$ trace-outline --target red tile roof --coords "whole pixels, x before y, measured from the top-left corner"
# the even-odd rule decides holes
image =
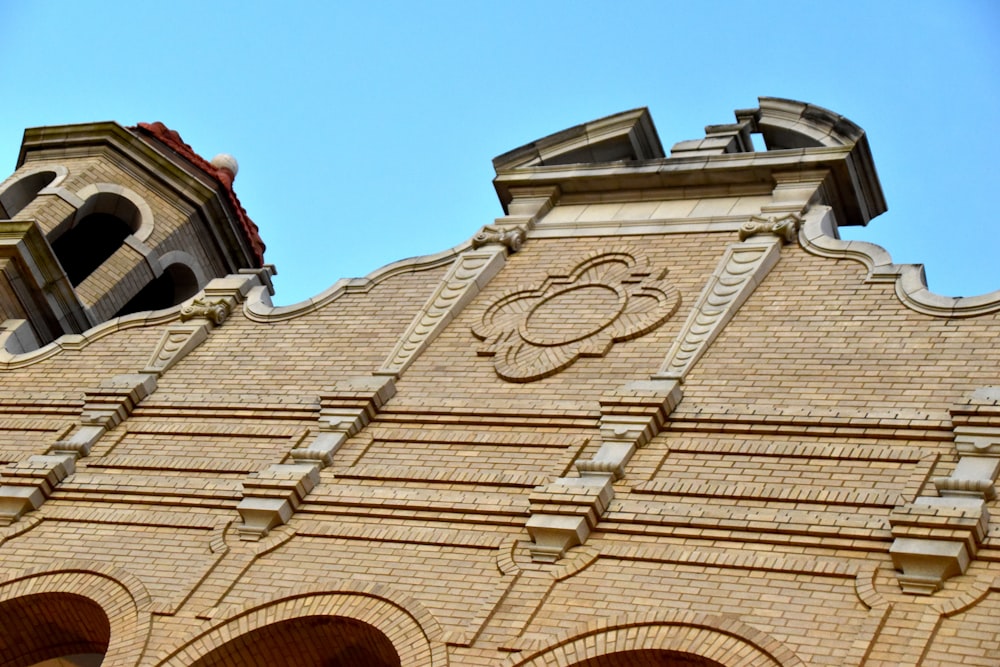
[[[161,121],[152,123],[139,123],[136,127],[130,128],[140,136],[150,136],[164,144],[221,184],[236,214],[245,237],[251,247],[258,268],[263,265],[265,246],[260,237],[258,228],[248,215],[240,203],[233,188],[234,174],[227,169],[217,167],[199,155],[181,139],[179,133],[166,127]]]

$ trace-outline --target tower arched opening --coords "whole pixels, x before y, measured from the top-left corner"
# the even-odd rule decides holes
[[[103,213],[94,213],[85,217],[71,229],[59,236],[52,245],[53,250],[73,286],[78,286],[119,248],[131,231],[126,222],[114,215]]]
[[[115,314],[116,317],[144,311],[164,309],[178,304],[194,295],[199,289],[197,277],[191,268],[183,264],[176,263],[168,266],[159,277],[151,281]]]
[[[0,192],[0,219],[11,219],[36,197],[40,191],[55,181],[58,176],[56,172],[47,170],[33,173],[19,179]]]

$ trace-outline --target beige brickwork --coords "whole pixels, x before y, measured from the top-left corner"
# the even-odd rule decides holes
[[[158,253],[185,252],[206,268],[201,292],[170,309],[112,319],[32,348],[16,322],[4,323],[0,346],[0,666],[124,665],[639,666],[1000,665],[1000,532],[995,485],[1000,464],[1000,292],[964,301],[935,296],[876,247],[837,240],[836,225],[864,224],[885,209],[863,131],[831,111],[764,97],[758,109],[736,112],[736,124],[709,126],[706,137],[663,150],[645,109],[601,119],[511,151],[494,161],[504,216],[470,230],[470,241],[433,256],[397,262],[360,279],[346,279],[301,305],[272,307],[268,269],[233,271],[211,249],[210,227],[189,224],[206,211],[150,175],[160,168],[188,195],[202,186],[204,161],[122,128],[106,130],[127,148],[90,150],[39,129],[44,144],[11,183],[48,169],[56,178],[15,213],[16,220],[50,232],[81,206],[92,184],[118,185],[148,204],[156,222],[141,242]],[[78,291],[86,305],[122,300],[122,281],[95,276]],[[104,274],[125,278],[141,264],[110,263]],[[760,132],[769,150],[754,152],[748,134]]]

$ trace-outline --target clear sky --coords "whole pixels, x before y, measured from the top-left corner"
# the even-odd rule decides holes
[[[395,259],[440,251],[460,243],[502,213],[491,184],[492,157],[558,130],[626,109],[649,106],[665,148],[680,140],[702,137],[704,125],[731,122],[733,109],[754,107],[758,96],[788,97],[824,106],[853,120],[867,132],[890,211],[861,229],[842,230],[844,237],[870,240],[886,247],[896,262],[925,263],[931,290],[950,295],[974,295],[1000,288],[1000,222],[995,201],[1000,187],[1000,3],[993,0],[787,2],[769,1],[612,2],[562,1],[365,2],[141,1],[0,0],[0,180],[13,171],[24,127],[112,120],[128,125],[161,119],[206,158],[229,151],[241,162],[235,189],[268,245],[266,259],[278,267],[276,304],[305,300],[343,277],[361,276]]]

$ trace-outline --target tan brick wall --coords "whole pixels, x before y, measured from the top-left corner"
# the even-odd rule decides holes
[[[221,323],[169,314],[157,321],[137,319],[45,351],[10,359],[0,369],[0,463],[24,465],[41,455],[58,456],[94,423],[101,396],[121,408],[64,479],[48,482],[41,503],[0,528],[0,618],[48,619],[65,611],[66,647],[107,653],[106,665],[344,664],[611,667],[619,665],[991,665],[1000,661],[1000,529],[987,521],[966,567],[930,596],[904,592],[890,551],[896,537],[890,514],[920,498],[941,499],[933,478],[951,475],[960,456],[951,412],[976,388],[998,385],[997,313],[961,319],[922,315],[902,304],[892,283],[868,283],[861,263],[814,256],[794,241],[781,247],[777,263],[678,385],[679,401],[634,452],[591,511],[588,534],[551,564],[535,556],[528,521],[547,512],[567,517],[591,500],[575,463],[595,460],[628,417],[647,418],[649,398],[638,389],[608,394],[657,373],[737,232],[739,217],[788,204],[755,179],[735,186],[567,195],[464,306],[447,311],[448,322],[397,377],[368,383],[412,325],[435,313],[426,305],[451,267],[444,259],[382,273],[297,308],[270,310],[228,283],[231,314]],[[504,340],[481,340],[490,308],[512,294],[542,303],[553,280],[609,251],[635,261],[617,283],[597,269],[576,278],[578,300],[554,296],[541,317],[522,304],[502,313],[509,331],[539,341],[540,380],[507,381],[496,362]],[[654,284],[679,305],[655,324],[567,360],[565,348],[598,336],[613,293]],[[67,157],[68,187],[109,178],[155,200],[157,188],[132,175]],[[0,664],[17,664],[11,645],[23,637],[35,660],[52,653],[41,633],[0,623]],[[162,373],[146,366],[160,343],[196,330],[204,336]],[[275,499],[288,501],[286,516],[255,532],[247,530],[249,511]],[[178,249],[205,242],[191,230],[164,234],[154,241]],[[634,294],[626,316],[642,321],[652,292]],[[993,434],[992,407],[961,422]],[[162,215],[179,229],[187,212],[179,205]]]

